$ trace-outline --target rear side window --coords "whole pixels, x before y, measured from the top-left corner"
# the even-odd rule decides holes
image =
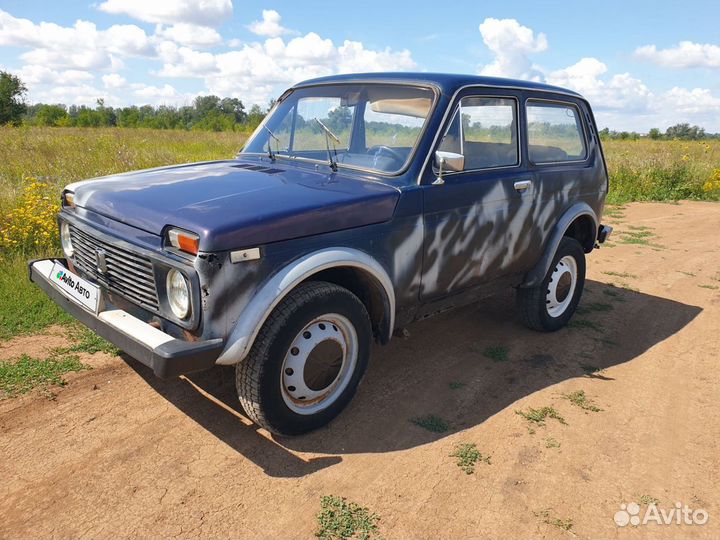
[[[463,98],[441,142],[440,150],[461,154],[465,157],[465,170],[474,170],[518,165],[519,159],[517,136],[517,100],[510,98],[482,97],[471,96]]]
[[[528,151],[530,160],[535,163],[542,163],[583,160],[586,155],[586,148],[583,127],[578,110],[574,105],[557,103],[542,102],[529,100],[527,106]]]

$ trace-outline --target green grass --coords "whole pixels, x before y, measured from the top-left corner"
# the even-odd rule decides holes
[[[638,496],[638,503],[644,505],[648,506],[653,504],[656,505],[660,503],[660,500],[656,498],[646,494],[645,494]]]
[[[546,406],[538,409],[530,407],[525,411],[517,410],[516,413],[532,424],[540,426],[545,426],[547,417],[557,420],[560,424],[567,424],[567,423],[557,410],[550,406]]]
[[[578,390],[568,394],[563,394],[563,397],[568,400],[574,405],[584,410],[594,412],[599,412],[603,410],[595,405],[586,395],[584,390]]]
[[[710,284],[699,284],[698,287],[707,289],[714,290],[720,289],[718,286]]]
[[[690,277],[695,277],[696,275],[695,273],[678,270],[675,270],[678,272]]]
[[[718,165],[720,161],[720,141],[656,141],[644,139],[635,141],[609,140],[603,142],[603,148],[607,161],[610,179],[610,189],[607,200],[608,204],[620,204],[631,201],[676,201],[681,199],[712,200],[720,200],[720,190],[716,182]]]
[[[430,414],[425,416],[412,419],[412,423],[429,431],[435,433],[442,433],[447,432],[450,428],[448,422],[435,415]]]
[[[45,293],[29,281],[26,261],[21,255],[15,255],[8,258],[0,257],[0,264],[2,268],[0,275],[0,341],[19,335],[36,333],[53,324],[66,324],[73,319],[47,297]]]
[[[573,521],[571,518],[561,519],[552,515],[550,509],[535,512],[536,516],[542,519],[543,523],[556,527],[562,530],[567,532],[571,530],[573,526]]]
[[[457,466],[463,470],[467,474],[473,474],[475,470],[475,466],[478,461],[484,462],[489,465],[491,462],[491,455],[484,455],[479,451],[474,443],[463,443],[456,446],[455,450],[450,455],[450,457],[457,457]]]
[[[26,393],[35,388],[46,388],[52,385],[64,386],[66,383],[62,376],[67,373],[88,369],[80,361],[77,355],[57,356],[41,360],[23,354],[20,358],[8,361],[0,361],[0,395],[8,397],[13,397],[17,395]]]
[[[70,339],[76,342],[68,347],[62,347],[54,349],[54,354],[69,354],[81,352],[89,354],[94,354],[100,352],[115,356],[120,354],[121,351],[111,343],[107,341],[88,328],[76,323],[70,333]]]
[[[379,537],[378,523],[381,518],[376,514],[371,512],[366,508],[338,496],[322,496],[321,501],[321,510],[316,516],[317,524],[316,537],[321,540],[361,539],[366,540]]]
[[[552,448],[559,448],[561,445],[557,440],[552,437],[547,437],[545,440],[545,447],[549,449]]]
[[[602,273],[606,275],[623,278],[638,278],[638,276],[637,275],[625,272],[607,271],[603,271]]]
[[[503,346],[490,346],[485,348],[483,352],[484,356],[496,362],[503,362],[508,360],[508,349]]]

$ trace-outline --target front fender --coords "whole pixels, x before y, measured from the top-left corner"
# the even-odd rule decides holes
[[[240,315],[226,342],[226,346],[215,363],[223,365],[231,365],[242,361],[250,350],[262,326],[275,307],[299,284],[318,272],[337,267],[351,267],[361,269],[373,277],[381,286],[384,292],[388,312],[386,319],[389,325],[389,333],[393,331],[395,312],[395,297],[393,284],[387,272],[379,262],[365,252],[353,248],[338,247],[319,250],[294,261],[272,276],[256,293]]]
[[[537,286],[542,282],[548,271],[561,240],[571,225],[578,217],[585,216],[589,216],[593,222],[593,230],[598,231],[598,219],[592,208],[586,202],[578,202],[566,210],[555,226],[551,234],[542,256],[533,269],[527,273],[523,282],[520,286],[524,288]]]

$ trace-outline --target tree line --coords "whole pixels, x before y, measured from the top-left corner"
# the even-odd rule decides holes
[[[30,125],[60,127],[112,127],[168,129],[195,129],[213,131],[249,131],[258,126],[273,103],[269,104],[267,110],[255,104],[247,111],[241,100],[234,98],[221,98],[215,95],[197,96],[191,105],[177,107],[164,105],[148,106],[107,107],[102,99],[98,99],[95,107],[58,104],[27,104],[25,99],[27,88],[20,78],[8,72],[0,71],[0,125]],[[669,127],[663,132],[657,128],[650,129],[647,135],[632,131],[616,131],[605,128],[600,131],[600,138],[604,140],[636,140],[642,138],[657,140],[699,140],[720,138],[720,133],[707,133],[704,128],[686,123],[680,123]],[[339,108],[335,117],[329,118],[334,127],[340,130],[351,120],[349,112]]]
[[[658,128],[651,128],[646,135],[633,131],[612,131],[607,128],[600,130],[599,135],[602,140],[637,140],[643,138],[655,140],[691,140],[720,139],[720,133],[707,133],[704,128],[686,123],[679,123],[669,127],[663,132]]]
[[[255,104],[247,111],[241,100],[236,98],[223,98],[213,95],[197,96],[191,105],[177,107],[164,105],[156,106],[147,105],[141,106],[112,107],[106,106],[103,99],[98,99],[95,107],[41,103],[28,105],[25,100],[27,89],[24,83],[15,75],[0,71],[0,125],[24,125],[59,127],[110,127],[199,130],[216,131],[249,131],[254,129],[262,120],[273,103],[271,100],[267,110]]]

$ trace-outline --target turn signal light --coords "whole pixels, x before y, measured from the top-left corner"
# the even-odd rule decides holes
[[[179,250],[193,255],[197,255],[199,247],[199,235],[180,229],[169,229],[167,233],[167,242],[173,247]]]

